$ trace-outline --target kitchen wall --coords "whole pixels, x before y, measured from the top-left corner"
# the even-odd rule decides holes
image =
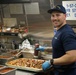
[[[47,42],[48,39],[48,42],[50,42],[49,44],[52,42],[50,41],[49,41],[54,35],[53,29],[53,25],[51,23],[50,18],[50,14],[47,13],[47,10],[51,8],[52,8],[53,4],[54,5],[62,4],[62,1],[66,1],[66,0],[31,0],[31,3],[26,4],[28,3],[25,3],[21,4],[23,3],[15,4],[4,4],[0,5],[0,25],[4,25],[3,17],[4,18],[16,18],[17,23],[12,22],[16,25],[15,26],[19,27],[19,25],[22,26],[22,25],[28,28],[29,33],[38,37],[42,37],[38,40],[41,41]],[[71,25],[75,25],[76,23],[76,22],[72,20],[72,21],[67,20],[67,24],[68,23]],[[12,25],[11,23],[10,25],[8,24],[5,25],[9,25],[11,27]],[[68,0],[67,1],[71,1],[72,0]],[[42,38],[46,38],[46,40],[44,39]]]
[[[11,20],[11,23],[13,23],[15,24],[14,25],[19,27],[19,25],[21,26],[25,25],[24,26],[28,28],[29,33],[36,36],[40,38],[41,39],[36,38],[38,39],[35,39],[40,41],[40,43],[45,42],[47,42],[47,44],[51,44],[50,39],[52,38],[54,34],[53,33],[53,25],[51,23],[50,18],[50,14],[47,13],[47,10],[51,8],[50,5],[50,0],[31,0],[31,3],[27,4],[26,3],[22,4],[23,3],[17,4],[4,4],[0,5],[0,16],[1,14],[0,19],[1,17],[0,21],[1,19],[0,25],[5,26],[5,25],[9,27],[13,26],[12,24],[8,24],[10,23],[9,20],[13,18],[16,18],[17,22],[17,23],[14,23],[14,21]],[[10,39],[10,37],[8,38],[5,39],[7,40],[3,40],[6,38],[3,39],[3,38],[0,39],[4,42],[6,42],[6,41],[9,42],[9,45],[13,39],[14,40],[18,41],[20,39],[18,39],[19,37],[14,38],[16,37],[14,37]],[[7,21],[5,23],[3,19],[4,17]],[[49,39],[50,41],[48,41]]]
[[[51,8],[50,5],[50,0],[31,0],[31,3],[28,4],[32,6],[32,8],[29,8],[30,12],[33,12],[35,14],[30,14],[32,13],[29,14],[28,15],[29,11],[28,13],[28,10],[25,9],[27,4],[25,3],[20,5],[22,5],[22,6],[22,13],[17,13],[19,12],[18,11],[20,12],[21,12],[21,11],[19,11],[18,9],[17,10],[15,6],[15,9],[13,8],[10,9],[10,5],[9,4],[3,5],[2,4],[3,9],[2,10],[3,12],[2,17],[7,18],[16,18],[17,20],[17,26],[20,25],[26,25],[24,26],[28,27],[29,32],[31,32],[33,34],[37,34],[38,36],[45,37],[53,37],[53,27],[50,21],[50,14],[47,13],[47,10]],[[39,6],[36,5],[36,7],[33,7],[32,4],[39,4],[37,5]],[[39,10],[39,13],[35,12],[35,11]],[[12,11],[12,14],[11,11],[12,10],[14,10],[15,12]],[[36,9],[37,6],[39,9]],[[30,7],[29,5],[27,8]]]
[[[54,4],[53,5],[63,4],[62,3],[62,1],[66,1],[66,0],[35,0],[31,0],[31,3],[28,4],[31,5],[32,7],[33,8],[29,8],[29,9],[31,13],[29,14],[27,13],[30,13],[26,11],[29,11],[25,9],[26,7],[25,5],[27,5],[26,3],[22,4],[23,3],[20,4],[22,8],[22,10],[21,8],[19,12],[19,9],[18,11],[19,7],[18,5],[18,9],[14,6],[16,4],[14,4],[12,9],[10,5],[10,4],[1,5],[0,10],[0,14],[1,18],[16,18],[17,19],[17,23],[16,26],[23,25],[27,27],[28,27],[29,32],[31,32],[33,34],[37,34],[38,36],[47,37],[53,37],[53,27],[50,20],[50,14],[47,13],[47,10],[53,7],[51,7],[52,5],[52,1]],[[68,23],[72,25],[75,25],[75,21],[73,20],[71,21],[67,20],[67,24]],[[37,6],[32,6],[33,3],[34,4]],[[0,22],[1,23],[4,21],[2,20]],[[71,0],[67,0],[68,1],[72,1]],[[73,0],[74,1],[76,1],[76,0]],[[29,6],[27,7],[28,9]],[[35,8],[38,7],[37,9]],[[12,10],[12,14],[11,12]],[[1,9],[2,8],[4,9]],[[37,11],[39,12],[36,12]],[[31,14],[32,13],[34,14]]]

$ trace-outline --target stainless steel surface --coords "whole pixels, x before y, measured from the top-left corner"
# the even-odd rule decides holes
[[[48,55],[50,54],[41,56],[42,58],[43,59],[48,60],[52,59],[52,54]]]
[[[6,62],[11,60],[15,58],[14,57],[10,57],[8,58],[0,58],[0,63],[1,65],[5,65]]]
[[[0,66],[0,70],[6,67],[7,66],[1,65]]]
[[[40,59],[31,59],[32,58],[28,59],[28,58],[20,58],[20,59],[18,59],[8,62],[6,64],[8,67],[16,68],[21,70],[31,71],[31,72],[38,72],[42,70],[41,65],[44,62],[44,60],[40,60]],[[28,67],[27,64],[23,64],[22,62],[24,62],[27,63],[28,60],[31,60],[29,61],[30,64],[29,65]],[[32,65],[35,65],[35,66],[32,66]],[[36,63],[38,63],[36,64]],[[25,61],[26,61],[26,62]],[[14,63],[15,63],[15,64]],[[14,64],[14,65],[13,64]]]
[[[0,75],[15,75],[15,73],[16,69],[14,68],[6,67],[0,70]]]
[[[32,50],[28,49],[28,50],[25,49],[21,51],[22,54],[24,58],[34,58],[34,50]]]
[[[21,70],[16,70],[16,74],[14,75],[34,75],[35,73],[34,72],[30,72]]]
[[[8,53],[4,53],[1,55],[7,56],[11,56],[9,57],[13,56],[11,57],[18,56],[21,52],[21,50],[17,49],[18,50],[13,50],[6,52]]]
[[[33,72],[38,72],[42,70],[42,69],[33,68],[27,67],[16,66],[8,65],[7,63],[5,64],[9,67],[16,68],[22,70]]]

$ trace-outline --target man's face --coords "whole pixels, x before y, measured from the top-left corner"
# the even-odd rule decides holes
[[[59,28],[65,24],[66,20],[66,14],[64,14],[60,12],[56,11],[54,11],[53,13],[52,11],[51,17],[51,21],[54,26],[58,28]]]

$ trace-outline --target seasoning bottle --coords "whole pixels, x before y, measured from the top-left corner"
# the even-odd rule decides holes
[[[38,50],[35,49],[39,47],[39,44],[37,42],[35,45],[34,53],[34,57],[37,58],[38,58]]]

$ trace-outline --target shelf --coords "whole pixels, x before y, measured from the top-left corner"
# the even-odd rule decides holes
[[[18,36],[18,33],[14,33],[6,32],[0,32],[0,36]]]

